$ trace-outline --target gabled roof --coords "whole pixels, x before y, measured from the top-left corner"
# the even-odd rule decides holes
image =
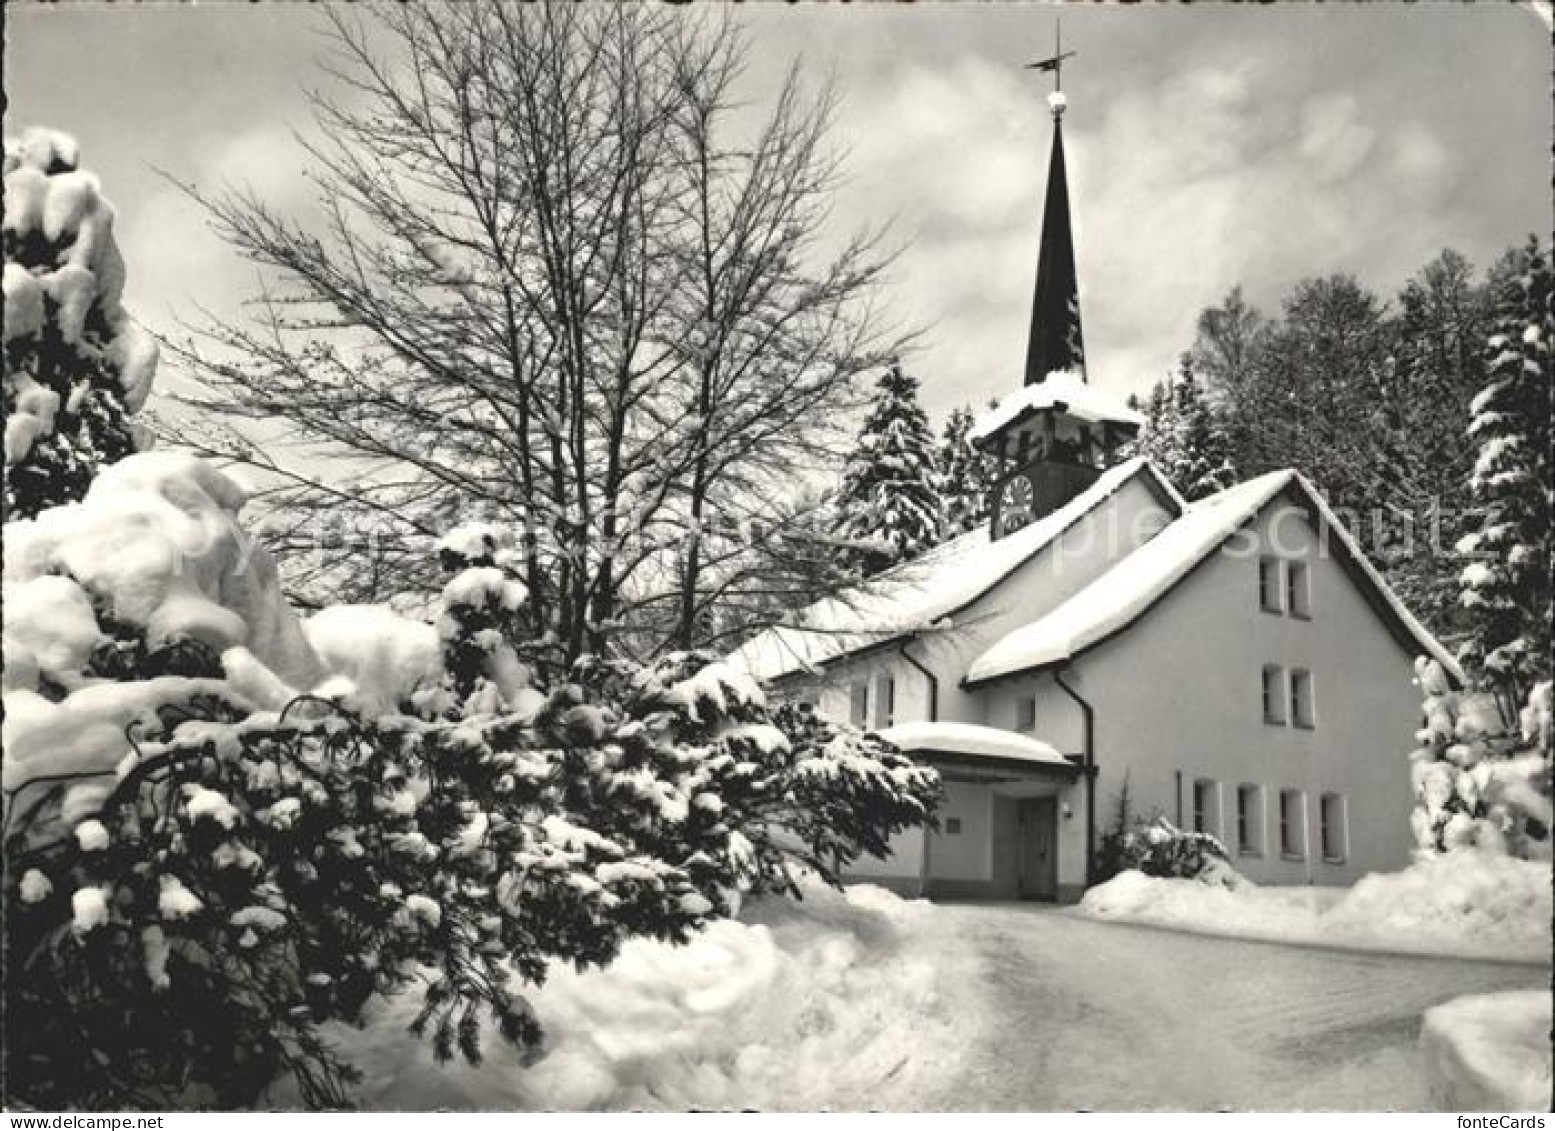
[[[980,444],[1021,418],[1041,410],[1058,409],[1074,417],[1094,423],[1110,423],[1136,429],[1144,424],[1144,418],[1121,401],[1087,383],[1080,375],[1070,371],[1054,371],[1039,382],[1025,386],[979,418],[969,435],[973,444]]]
[[[765,630],[733,652],[728,660],[761,679],[772,679],[797,672],[810,671],[859,651],[934,628],[979,598],[1129,482],[1143,476],[1176,511],[1184,505],[1171,485],[1144,459],[1133,459],[1103,472],[1096,482],[1060,509],[994,542],[985,526],[954,539],[855,588],[812,605],[796,615],[792,625]]]
[[[1007,634],[974,660],[965,677],[969,686],[1022,672],[1061,665],[1132,625],[1277,496],[1286,492],[1315,514],[1314,525],[1333,533],[1336,556],[1401,645],[1431,655],[1461,682],[1462,674],[1451,654],[1412,615],[1373,566],[1312,485],[1296,471],[1288,469],[1261,476],[1193,504],[1178,519],[1071,598],[1041,618]]]

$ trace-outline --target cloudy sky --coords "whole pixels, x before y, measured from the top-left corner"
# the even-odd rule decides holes
[[[1121,392],[1147,388],[1190,340],[1196,312],[1240,282],[1254,301],[1272,309],[1292,282],[1312,274],[1349,271],[1385,295],[1445,245],[1484,267],[1505,245],[1552,226],[1549,14],[1516,5],[1083,6],[1064,11],[1064,44],[1080,52],[1064,75],[1071,106],[1064,123],[1091,380]],[[815,75],[832,74],[845,98],[837,137],[851,172],[835,213],[841,226],[892,216],[904,251],[890,298],[903,319],[932,327],[913,363],[933,415],[1019,386],[1050,131],[1043,99],[1048,83],[1019,65],[1049,51],[1057,7],[1035,3],[913,5],[749,5],[742,11],[756,44],[746,93],[759,102],[796,54]],[[205,186],[246,182],[285,207],[308,197],[292,131],[310,128],[306,89],[321,85],[319,17],[301,5],[12,7],[7,47],[8,130],[39,122],[73,132],[119,210],[132,309],[153,328],[170,328],[197,303],[225,312],[253,289],[254,273],[206,230],[201,216],[156,170]]]

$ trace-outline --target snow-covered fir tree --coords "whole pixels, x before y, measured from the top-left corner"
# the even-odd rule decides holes
[[[894,361],[876,384],[877,395],[863,425],[855,448],[845,466],[837,502],[838,534],[860,545],[851,555],[863,573],[872,574],[918,554],[939,541],[942,505],[938,489],[935,441],[918,397],[919,382]]]
[[[1470,406],[1469,436],[1478,447],[1470,484],[1478,524],[1457,548],[1473,558],[1462,572],[1462,600],[1472,631],[1461,656],[1479,687],[1495,695],[1509,727],[1533,684],[1550,676],[1552,483],[1550,465],[1552,366],[1551,268],[1548,259],[1535,238],[1518,254],[1514,270],[1506,271],[1494,299],[1494,323],[1488,346],[1488,382]]]
[[[1176,434],[1170,463],[1164,466],[1168,475],[1186,498],[1192,501],[1217,493],[1235,484],[1237,477],[1225,431],[1189,361],[1185,355],[1174,379],[1171,395],[1173,425]]]
[[[995,473],[994,462],[972,444],[970,436],[976,419],[968,408],[959,407],[951,411],[944,428],[938,455],[938,486],[944,513],[944,537],[949,538],[976,529],[988,520],[988,495]]]
[[[930,819],[939,780],[875,736],[832,724],[804,707],[769,709],[753,681],[703,653],[672,653],[650,668],[590,655],[539,680],[517,557],[492,526],[457,529],[434,548],[446,581],[429,624],[380,605],[337,605],[301,622],[282,596],[276,560],[241,527],[245,490],[220,470],[185,451],[134,453],[89,477],[81,498],[6,523],[3,808],[6,1102],[36,1108],[252,1108],[283,1078],[309,1106],[348,1106],[356,1072],[323,1037],[325,1023],[360,1024],[375,997],[414,994],[415,1026],[438,1060],[478,1060],[488,1039],[533,1048],[543,1028],[522,994],[552,967],[604,965],[633,937],[677,943],[734,908],[742,892],[796,892],[801,870],[833,883],[861,852],[883,853],[894,833]],[[8,438],[38,402],[6,398]]]
[[[1154,385],[1142,409],[1146,424],[1126,454],[1147,456],[1160,468],[1188,500],[1196,500],[1228,488],[1238,480],[1225,427],[1197,375],[1190,357],[1184,354],[1169,378]]]
[[[1404,603],[1427,623],[1439,638],[1457,644],[1466,618],[1459,602],[1462,562],[1453,549],[1463,534],[1463,504],[1475,449],[1465,426],[1471,401],[1485,384],[1485,341],[1488,334],[1487,288],[1476,285],[1470,263],[1454,251],[1445,250],[1413,276],[1399,292],[1394,363],[1384,390],[1384,426],[1379,436],[1379,468],[1399,489],[1390,513],[1408,521],[1386,523],[1377,550],[1389,581]]]
[[[1499,277],[1488,354],[1488,383],[1470,406],[1469,436],[1479,449],[1470,479],[1478,526],[1459,543],[1459,551],[1474,557],[1461,574],[1461,599],[1471,633],[1460,654],[1471,687],[1456,690],[1437,663],[1419,662],[1425,717],[1414,767],[1417,806],[1413,820],[1418,844],[1427,852],[1472,847],[1545,860],[1551,855],[1552,811],[1550,561],[1551,482],[1549,464],[1552,330],[1550,265],[1537,241],[1532,241],[1492,277]]]
[[[74,140],[48,129],[29,129],[18,140],[6,139],[4,154],[4,317],[5,509],[7,516],[30,516],[53,504],[80,499],[97,470],[135,450],[135,435],[128,417],[139,409],[151,387],[158,354],[155,339],[133,322],[120,303],[126,272],[113,235],[114,210],[101,195],[97,178],[79,167],[79,151]]]
[[[1418,747],[1411,756],[1416,805],[1411,820],[1418,850],[1426,854],[1468,849],[1508,854],[1528,859],[1550,859],[1552,846],[1551,763],[1551,682],[1537,683],[1514,726],[1508,728],[1493,700],[1487,694],[1457,690],[1439,663],[1422,657],[1416,661],[1417,679],[1423,693],[1423,726],[1417,734]]]

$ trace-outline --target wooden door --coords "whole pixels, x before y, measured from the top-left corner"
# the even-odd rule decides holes
[[[1024,799],[1019,807],[1020,857],[1019,890],[1023,899],[1057,900],[1057,803],[1055,797]]]

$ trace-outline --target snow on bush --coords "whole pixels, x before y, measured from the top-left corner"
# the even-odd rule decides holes
[[[84,814],[106,793],[114,771],[134,749],[125,729],[157,722],[160,715],[202,696],[222,696],[239,712],[257,705],[229,682],[224,658],[249,656],[294,687],[308,687],[323,671],[281,595],[272,559],[244,536],[236,518],[245,493],[227,477],[196,458],[168,451],[135,454],[102,472],[81,500],[4,527],[4,782],[9,806],[25,809],[42,800],[46,787],[64,784],[58,803],[66,821]]]
[[[363,1030],[332,1024],[327,1033],[365,1074],[358,1091],[364,1106],[381,1110],[659,1110],[860,1108],[889,1093],[894,1107],[907,1108],[956,1079],[959,1051],[978,1019],[953,1008],[960,986],[970,977],[966,952],[937,933],[933,905],[903,901],[879,888],[853,887],[840,894],[812,880],[803,883],[803,902],[765,899],[749,903],[740,919],[711,922],[683,946],[633,939],[607,968],[586,971],[558,970],[530,998],[549,1031],[537,1055],[496,1047],[483,1065],[438,1067],[404,1029],[414,1014],[413,1001],[401,996],[374,1002]],[[297,1103],[295,1086],[283,1081],[268,1100],[284,1108]]]
[[[247,1107],[283,1072],[309,1105],[347,1105],[356,1071],[318,1036],[323,1021],[357,1021],[374,997],[415,988],[413,1028],[440,1061],[481,1058],[483,1031],[517,1047],[533,1046],[543,1029],[522,989],[541,982],[554,962],[580,968],[606,964],[634,937],[680,944],[733,909],[737,892],[794,891],[796,867],[833,879],[860,851],[880,851],[896,831],[928,819],[938,780],[878,740],[791,708],[770,713],[751,680],[702,656],[674,655],[645,670],[588,657],[548,690],[535,687],[512,636],[525,595],[494,557],[444,556],[452,574],[437,627],[442,677],[403,693],[334,676],[303,694],[324,668],[277,594],[267,558],[247,555],[232,521],[242,494],[209,466],[179,456],[142,454],[105,472],[84,500],[7,528],[7,580],[25,584],[56,576],[79,588],[58,639],[24,615],[24,662],[7,669],[6,888],[19,895],[5,921],[9,951],[34,957],[7,967],[7,1016],[13,1097],[36,1106]],[[399,680],[405,665],[380,663],[357,673]]]
[[[443,674],[440,640],[435,626],[403,616],[386,605],[341,605],[324,609],[302,622],[305,634],[327,672],[350,679],[357,689],[364,710],[388,712],[413,702],[419,693],[426,693],[442,684]]]
[[[1461,997],[1426,1011],[1419,1039],[1430,1100],[1435,1110],[1451,1112],[1549,1111],[1553,1089],[1551,1044],[1552,998],[1548,987]]]
[[[1218,839],[1210,834],[1180,830],[1162,815],[1139,822],[1123,835],[1121,849],[1123,865],[1150,877],[1187,879],[1234,889],[1246,881],[1231,867],[1228,853]]]
[[[1515,730],[1508,734],[1491,695],[1480,693],[1469,694],[1454,689],[1439,663],[1421,657],[1416,663],[1417,679],[1424,693],[1424,725],[1416,735],[1420,745],[1411,756],[1411,776],[1417,798],[1411,821],[1419,849],[1430,854],[1472,847],[1534,859],[1550,860],[1552,825],[1550,741],[1551,685],[1547,680],[1534,686]]]
[[[1462,851],[1424,858],[1402,872],[1369,874],[1348,890],[1262,887],[1243,879],[1233,888],[1188,880],[1155,878],[1130,870],[1086,892],[1079,909],[1095,918],[1148,923],[1211,934],[1313,945],[1547,962],[1551,955],[1552,880],[1550,863],[1520,860],[1489,852]]]
[[[156,342],[120,306],[126,271],[113,235],[114,210],[102,196],[97,178],[80,168],[78,148],[73,139],[50,130],[29,128],[19,139],[6,139],[4,155],[4,293],[6,514],[31,515],[54,503],[80,498],[97,469],[130,453],[137,445],[127,416],[139,409],[150,391],[158,354]]]

